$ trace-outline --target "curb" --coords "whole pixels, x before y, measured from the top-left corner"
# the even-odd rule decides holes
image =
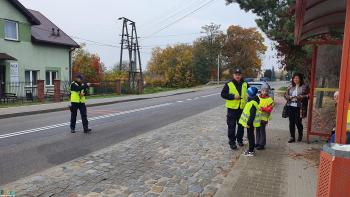
[[[90,104],[85,105],[88,107],[92,107],[101,106],[119,103],[129,102],[136,101],[153,99],[179,95],[187,94],[197,92],[202,90],[192,90],[192,91],[176,93],[162,96],[146,97],[144,97],[129,99],[114,101],[100,103]],[[69,110],[67,105],[67,107],[58,107],[60,108],[42,110],[26,112],[21,112],[17,113],[0,115],[0,119],[4,119],[18,117],[32,115],[48,113]]]

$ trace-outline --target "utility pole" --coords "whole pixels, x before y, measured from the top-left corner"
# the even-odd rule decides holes
[[[121,17],[117,20],[121,20],[123,21],[123,25],[121,39],[120,63],[120,65],[119,69],[122,70],[123,56],[123,50],[128,50],[129,76],[129,83],[132,90],[136,90],[137,81],[140,80],[143,84],[143,77],[141,60],[140,53],[140,49],[138,41],[136,26],[136,23],[133,21],[124,17]],[[129,27],[131,27],[131,32],[129,32]]]
[[[220,82],[220,55],[221,55],[219,52],[218,57],[218,61],[217,66],[218,64],[217,69],[217,83],[219,86]]]

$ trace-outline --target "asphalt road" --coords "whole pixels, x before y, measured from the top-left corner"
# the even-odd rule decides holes
[[[42,114],[29,116],[5,119],[0,120],[0,186],[32,174],[74,159],[146,132],[156,129],[185,118],[208,110],[224,104],[224,100],[221,99],[219,94],[222,89],[214,88],[213,89],[180,95],[160,98],[95,107],[88,108],[88,114],[90,121],[90,126],[94,131],[90,134],[84,134],[82,131],[81,123],[77,123],[77,133],[73,134],[70,133],[69,124],[70,113],[67,111]]]

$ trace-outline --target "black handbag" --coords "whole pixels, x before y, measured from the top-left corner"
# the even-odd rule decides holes
[[[282,114],[282,118],[288,118],[289,117],[288,114],[287,102],[283,108]]]

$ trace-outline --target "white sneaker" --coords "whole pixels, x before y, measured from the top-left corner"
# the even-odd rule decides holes
[[[244,156],[250,157],[255,156],[255,152],[244,151],[246,152],[243,153],[243,157]]]

